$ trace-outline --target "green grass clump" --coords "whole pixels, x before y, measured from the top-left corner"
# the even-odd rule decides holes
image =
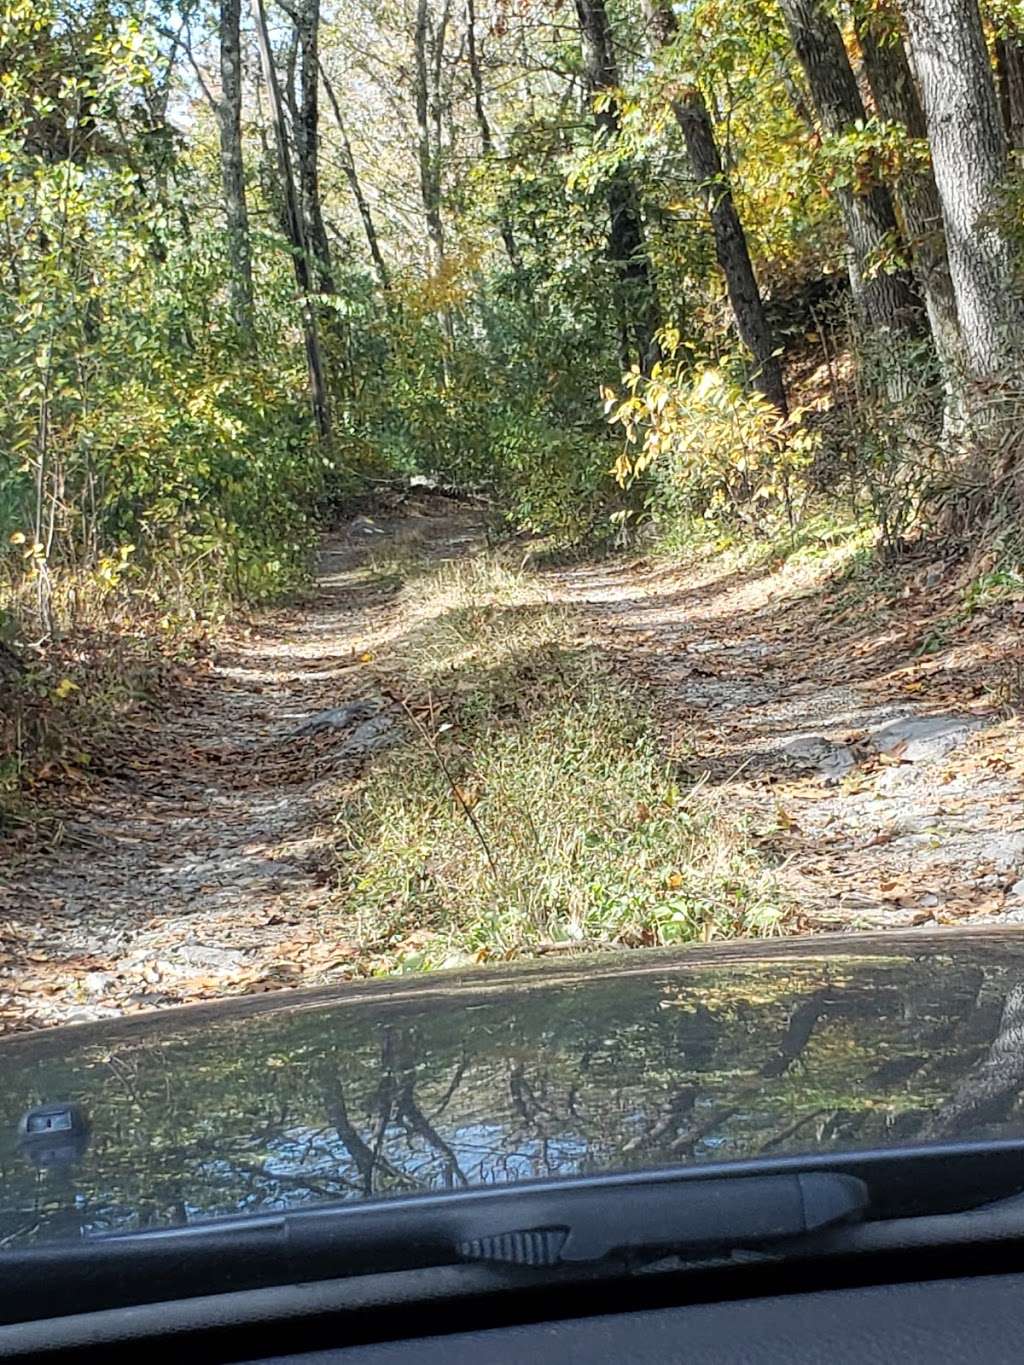
[[[408,741],[374,766],[339,814],[339,860],[342,894],[351,910],[360,942],[379,968],[419,969],[474,957],[513,957],[549,944],[668,944],[777,932],[783,914],[772,872],[752,846],[745,823],[705,786],[681,790],[642,702],[609,674],[598,657],[572,641],[571,616],[543,601],[535,581],[486,560],[417,584],[417,601],[435,606],[396,647],[392,664],[401,668],[414,697]]]

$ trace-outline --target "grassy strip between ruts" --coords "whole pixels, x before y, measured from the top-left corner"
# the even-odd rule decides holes
[[[541,578],[508,570],[497,556],[488,555],[416,578],[404,590],[407,630],[380,661],[391,693],[402,698],[408,720],[408,741],[379,760],[345,799],[338,816],[339,891],[353,918],[353,930],[378,970],[421,970],[468,961],[517,956],[573,943],[637,946],[779,933],[785,910],[772,869],[757,851],[745,822],[720,795],[701,785],[681,786],[641,697],[624,689],[596,652],[575,639],[571,613],[545,600]]]

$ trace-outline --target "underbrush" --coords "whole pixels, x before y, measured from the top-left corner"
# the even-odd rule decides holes
[[[418,580],[409,603],[413,624],[385,662],[390,693],[401,698],[408,721],[408,742],[375,765],[338,814],[340,888],[360,940],[381,969],[419,970],[471,959],[502,958],[576,944],[668,944],[778,932],[783,915],[772,872],[753,848],[743,819],[702,785],[683,787],[664,753],[642,699],[623,690],[592,652],[573,640],[572,616],[545,600],[538,582],[489,557]]]
[[[220,545],[203,548],[177,542],[147,560],[136,560],[131,548],[102,556],[89,568],[40,561],[27,567],[12,556],[0,564],[0,795],[0,829],[35,811],[53,782],[84,783],[100,766],[99,754],[112,734],[141,706],[163,694],[179,673],[177,668],[209,653],[211,633],[240,602],[275,598],[302,582],[302,566],[297,554],[291,563],[269,546],[249,594],[242,589],[234,558]]]
[[[0,580],[0,832],[7,825],[36,820],[53,783],[83,784],[102,767],[101,750],[130,716],[162,695],[179,678],[179,667],[208,653],[210,627],[225,609],[226,599],[211,592],[201,599],[156,578],[134,589],[85,571],[56,573],[51,580],[49,606],[50,632],[39,638],[35,585],[29,580]]]

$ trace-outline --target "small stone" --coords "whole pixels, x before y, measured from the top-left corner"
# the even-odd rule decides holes
[[[101,996],[106,994],[116,979],[114,972],[95,971],[87,973],[83,980],[84,989],[89,996]]]
[[[1008,899],[1013,899],[1021,901],[1024,905],[1024,877],[1009,888],[1006,894]]]

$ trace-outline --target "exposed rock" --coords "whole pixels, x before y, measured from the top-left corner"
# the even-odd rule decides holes
[[[785,745],[782,753],[795,766],[818,769],[829,783],[837,782],[856,765],[856,758],[852,749],[847,746],[836,744],[821,736],[799,736]]]
[[[1024,878],[1020,878],[1014,885],[1010,887],[1006,894],[1008,899],[1019,901],[1022,907],[1024,907]]]
[[[386,713],[381,713],[371,717],[358,726],[342,744],[337,752],[339,757],[354,758],[362,757],[395,743],[400,733],[394,717]]]
[[[369,517],[361,515],[354,518],[349,525],[349,534],[376,535],[386,534],[385,530]]]
[[[983,724],[977,718],[966,716],[947,715],[927,717],[911,717],[894,721],[875,732],[869,741],[873,749],[882,754],[895,755],[907,763],[931,762],[942,758],[965,742]]]
[[[377,716],[384,704],[382,698],[363,698],[338,707],[330,708],[315,714],[304,721],[291,732],[290,738],[301,738],[317,734],[329,729],[343,729],[366,721]]]
[[[126,973],[141,973],[149,984],[154,985],[165,977],[186,977],[198,975],[229,976],[239,972],[247,963],[247,954],[241,950],[208,945],[190,944],[168,945],[158,948],[148,946],[125,957],[117,965],[120,971]]]

